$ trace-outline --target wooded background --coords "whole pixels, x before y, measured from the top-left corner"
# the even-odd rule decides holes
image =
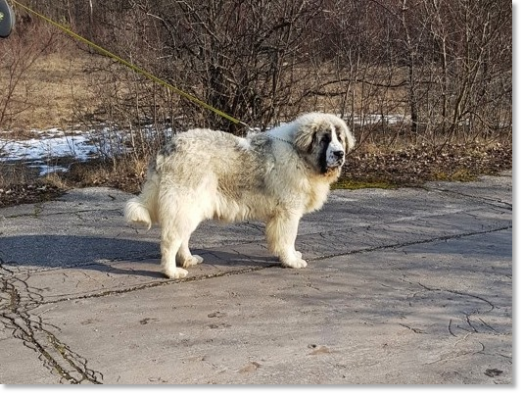
[[[512,3],[507,0],[116,0],[25,0],[25,4],[187,92],[252,126],[264,128],[308,111],[326,111],[342,115],[353,128],[369,125],[374,135],[381,133],[391,139],[403,136],[413,141],[467,140],[512,133]],[[82,44],[76,43],[77,48],[92,54],[92,61],[83,70],[93,76],[88,87],[97,99],[92,108],[81,115],[90,120],[109,120],[123,125],[154,124],[186,129],[191,126],[207,126],[241,133],[235,125],[191,103],[140,75],[133,73]],[[58,31],[15,7],[18,20],[11,46],[19,49],[18,53],[0,55],[0,65],[9,76],[19,74],[38,54],[49,50],[60,51]],[[9,103],[9,82],[3,77],[5,87],[0,103],[0,127]]]

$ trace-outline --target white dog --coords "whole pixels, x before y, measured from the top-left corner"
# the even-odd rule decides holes
[[[161,247],[163,272],[170,278],[184,278],[188,273],[184,268],[203,262],[203,258],[191,254],[188,244],[191,234],[203,220],[212,219],[231,222],[250,220],[260,220],[266,222],[266,236],[270,250],[278,257],[284,266],[303,269],[307,264],[295,247],[299,221],[304,214],[321,208],[327,197],[331,183],[338,179],[347,152],[354,147],[355,140],[344,121],[332,114],[311,113],[302,116],[290,123],[282,125],[264,133],[258,133],[242,138],[223,132],[204,129],[196,129],[175,135],[151,163],[142,193],[127,202],[124,215],[128,221],[142,223],[149,227],[157,221],[161,227]]]

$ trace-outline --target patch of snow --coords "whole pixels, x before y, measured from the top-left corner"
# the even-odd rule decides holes
[[[0,139],[0,161],[41,160],[47,158],[53,158],[74,157],[83,162],[96,154],[96,149],[89,141],[90,139],[86,136],[78,135],[80,136],[44,137],[40,139],[18,140],[12,140]]]
[[[0,162],[15,163],[22,163],[30,167],[39,168],[41,175],[57,171],[65,171],[69,170],[62,163],[65,158],[69,163],[82,162],[99,157],[110,157],[122,154],[129,150],[128,145],[130,138],[130,132],[119,130],[109,126],[104,126],[100,129],[84,131],[80,130],[69,130],[65,131],[58,128],[52,128],[44,130],[33,130],[29,132],[36,137],[25,140],[14,140],[3,136],[9,136],[8,132],[0,132]],[[358,116],[353,116],[353,123],[360,125],[366,125],[383,121],[389,124],[400,123],[408,121],[409,117],[398,114],[383,115],[379,114],[367,114],[362,117]],[[160,131],[151,125],[144,125],[141,131],[143,137],[153,139],[161,135],[168,140],[174,133],[170,126]],[[249,150],[248,141],[242,141],[242,147]],[[259,133],[260,128],[254,128],[248,133]]]
[[[354,124],[361,125],[366,125],[379,123],[384,122],[389,125],[391,124],[404,123],[409,121],[410,117],[405,115],[397,114],[366,114],[363,116],[356,116],[358,115],[353,116],[353,120]]]

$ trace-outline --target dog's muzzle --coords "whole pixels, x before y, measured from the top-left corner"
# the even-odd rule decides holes
[[[343,160],[344,158],[344,151],[340,151],[342,150],[338,151],[334,151],[333,153],[333,156],[338,160]]]
[[[336,151],[332,152],[332,157],[331,162],[329,167],[334,168],[339,167],[343,165],[345,160],[345,155],[344,151],[340,150],[341,151]]]

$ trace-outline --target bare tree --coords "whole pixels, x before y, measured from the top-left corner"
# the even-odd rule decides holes
[[[337,112],[349,118],[354,127],[371,120],[373,129],[390,138],[392,116],[403,116],[406,121],[394,130],[393,140],[405,132],[412,141],[475,137],[511,128],[511,5],[508,1],[466,0],[182,0],[177,1],[157,0],[84,0],[80,2],[43,0],[29,2],[49,15],[64,20],[81,33],[217,108],[252,125],[263,127],[311,109]],[[170,123],[172,127],[196,125],[217,127],[236,132],[234,126],[136,75],[127,72],[105,60],[105,66],[126,88],[122,89],[110,84],[98,87],[98,97],[103,97],[103,88],[117,90],[107,94],[114,102],[112,116],[118,115],[126,123],[140,124],[148,120],[159,125]]]

